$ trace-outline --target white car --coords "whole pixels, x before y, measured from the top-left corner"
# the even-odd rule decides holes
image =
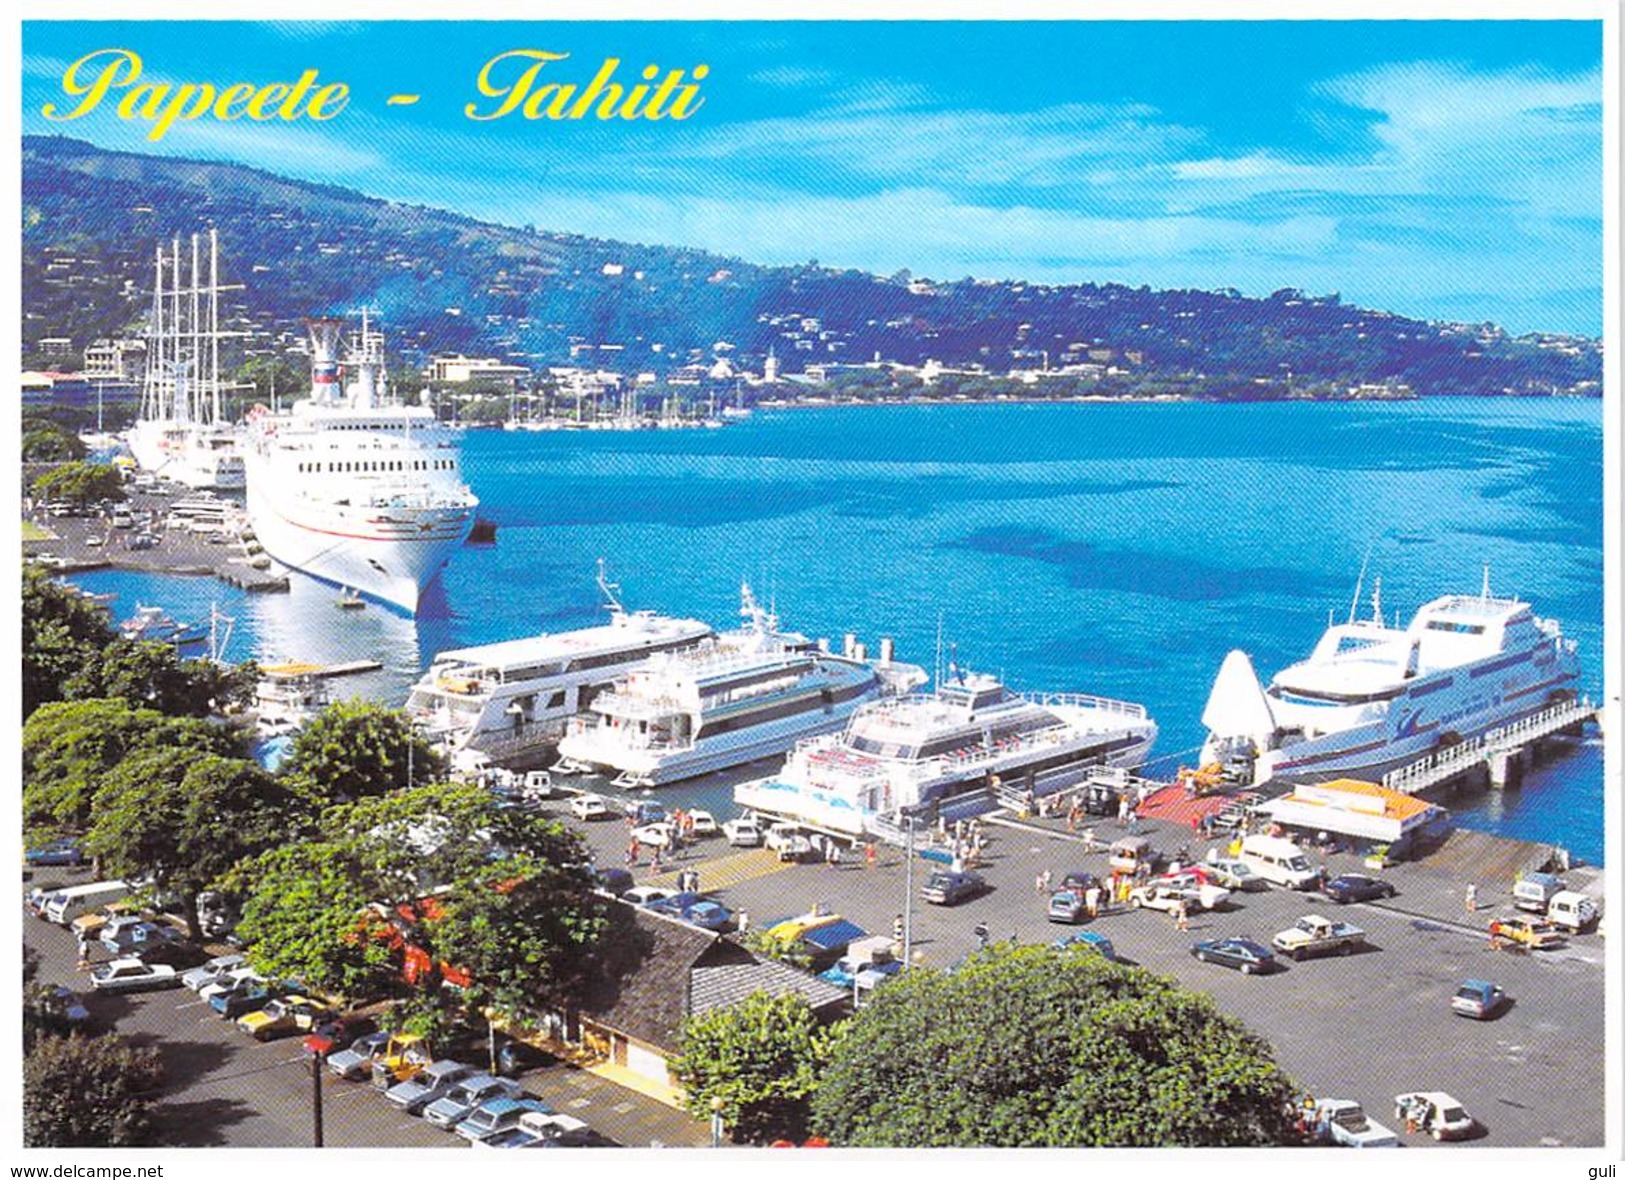
[[[799,859],[811,852],[811,842],[794,823],[776,823],[768,830],[765,840],[767,848],[778,853],[780,860]]]
[[[1398,1136],[1392,1131],[1368,1118],[1359,1103],[1347,1099],[1323,1098],[1316,1102],[1316,1124],[1326,1141],[1336,1145],[1359,1148],[1399,1147]]]
[[[213,999],[218,994],[232,989],[241,981],[266,982],[253,969],[245,965],[230,970],[216,977],[214,981],[203,985],[198,990],[199,997],[205,1001]]]
[[[150,964],[134,957],[112,961],[93,970],[91,978],[93,988],[100,991],[127,992],[150,990],[179,986],[180,980],[174,967],[163,964]]]
[[[730,845],[738,847],[760,847],[764,839],[763,829],[754,816],[746,815],[727,822],[722,825],[723,834]]]
[[[227,974],[247,965],[243,954],[229,954],[213,958],[201,965],[185,972],[182,976],[181,983],[186,987],[198,993],[203,988],[218,981]]]
[[[721,831],[714,817],[709,811],[695,809],[687,812],[693,836],[700,837],[716,836]]]
[[[673,895],[671,891],[656,886],[637,886],[620,895],[622,900],[637,906],[645,906],[652,902],[662,900]]]
[[[1267,890],[1269,883],[1256,873],[1246,864],[1240,860],[1219,858],[1205,862],[1205,867],[1217,884],[1236,892],[1247,892]]]
[[[1465,1138],[1472,1132],[1476,1124],[1458,1100],[1443,1092],[1411,1092],[1395,1096],[1395,1119],[1428,1133],[1437,1141]]]
[[[642,845],[661,848],[670,848],[675,844],[676,830],[674,824],[663,822],[656,822],[632,829],[631,836]]]
[[[574,797],[570,800],[569,809],[576,818],[585,821],[610,817],[612,813],[605,800],[597,794],[586,793]]]
[[[1133,907],[1172,911],[1180,901],[1184,901],[1189,911],[1212,909],[1229,898],[1229,891],[1217,886],[1207,885],[1175,885],[1154,883],[1131,890],[1129,900]]]

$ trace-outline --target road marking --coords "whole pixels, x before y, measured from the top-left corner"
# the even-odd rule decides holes
[[[176,1005],[177,1010],[201,1006],[208,1004],[208,1000],[194,1000]]]

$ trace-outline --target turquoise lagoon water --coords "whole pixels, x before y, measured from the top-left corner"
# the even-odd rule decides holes
[[[88,588],[116,592],[115,615],[155,601],[186,617],[206,617],[213,602],[237,620],[229,658],[380,659],[384,670],[343,686],[396,704],[436,650],[591,624],[603,616],[592,573],[602,556],[628,605],[731,623],[742,577],[775,603],[786,625],[816,636],[894,637],[899,658],[933,666],[938,633],[961,664],[1001,674],[1020,689],[1096,692],[1146,702],[1161,726],[1155,770],[1193,759],[1209,685],[1228,649],[1247,649],[1263,677],[1307,653],[1332,615],[1346,617],[1363,561],[1370,559],[1360,613],[1379,574],[1384,612],[1404,616],[1440,593],[1478,591],[1488,563],[1493,591],[1524,596],[1580,643],[1588,693],[1602,697],[1602,410],[1599,401],[1444,399],[1390,404],[1113,404],[916,406],[761,412],[719,431],[468,433],[464,467],[499,540],[459,551],[415,622],[381,609],[338,611],[333,588],[296,575],[290,595],[249,596],[212,581],[102,572],[79,578]],[[1565,747],[1512,792],[1459,797],[1453,804],[1463,825],[1562,844],[1593,862],[1602,859],[1602,750],[1595,739]]]

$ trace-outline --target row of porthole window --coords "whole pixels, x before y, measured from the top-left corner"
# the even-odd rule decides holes
[[[315,462],[298,464],[299,473],[345,473],[420,470],[455,470],[455,460],[421,460],[410,462],[393,460],[389,461],[361,461],[322,463]]]

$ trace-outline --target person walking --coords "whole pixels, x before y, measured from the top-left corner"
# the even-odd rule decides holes
[[[1465,888],[1464,899],[1465,910],[1469,913],[1477,912],[1477,897],[1476,884],[1472,883],[1468,883]]]
[[[1187,902],[1182,899],[1175,903],[1173,912],[1177,929],[1183,932],[1189,929]]]
[[[1099,914],[1099,906],[1101,890],[1097,884],[1091,884],[1085,891],[1084,897],[1087,910],[1091,919],[1097,918]]]
[[[1082,837],[1086,851],[1094,852],[1096,848],[1096,837],[1094,827],[1092,825],[1085,827]]]
[[[748,933],[749,925],[749,917],[748,912],[744,910],[739,910],[736,915],[736,930],[738,935],[742,937]]]
[[[871,840],[865,844],[864,859],[866,868],[871,869],[875,868],[877,863],[877,852],[875,843]]]

